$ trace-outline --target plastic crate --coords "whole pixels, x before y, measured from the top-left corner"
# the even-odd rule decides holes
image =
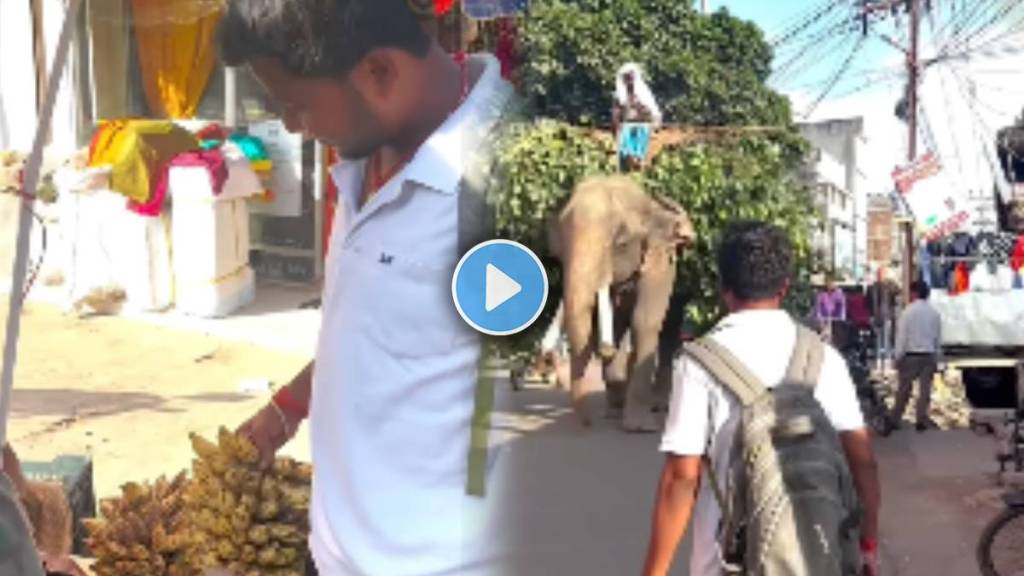
[[[73,523],[72,553],[76,555],[87,555],[85,540],[87,536],[82,520],[96,517],[97,509],[93,480],[93,468],[91,459],[85,456],[62,455],[49,462],[38,462],[22,461],[21,466],[25,476],[29,481],[61,483],[72,513]]]

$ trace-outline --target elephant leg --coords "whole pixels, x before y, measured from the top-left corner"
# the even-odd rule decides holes
[[[629,378],[629,364],[631,357],[631,350],[624,338],[616,348],[614,356],[605,364],[604,376],[606,391],[606,418],[618,420],[622,417],[625,404],[626,391]]]
[[[630,432],[655,432],[660,428],[652,410],[654,402],[653,388],[660,332],[666,315],[675,278],[675,259],[671,250],[661,249],[649,252],[642,267],[637,290],[637,301],[633,311],[632,329],[633,337],[633,366],[627,393],[623,427]]]
[[[606,392],[606,419],[621,420],[624,411],[626,391],[628,387],[632,349],[630,326],[636,299],[636,290],[627,285],[615,287],[615,305],[612,310],[613,322],[613,338],[614,346],[613,353],[604,360],[604,377]]]
[[[590,426],[591,421],[584,402],[584,386],[587,369],[595,351],[593,314],[595,301],[595,293],[578,294],[579,298],[566,299],[566,315],[567,323],[566,327],[569,341],[570,381],[570,391],[573,408],[582,426]]]
[[[594,345],[589,341],[582,350],[570,352],[570,391],[573,409],[581,425],[588,428],[591,424],[591,420],[585,405],[583,387],[588,366],[594,354]]]

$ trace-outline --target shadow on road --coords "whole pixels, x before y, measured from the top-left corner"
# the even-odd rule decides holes
[[[14,387],[11,405],[12,413],[18,416],[45,416],[98,417],[140,411],[152,411],[177,414],[180,410],[165,406],[167,399],[154,394],[131,392],[96,392],[78,389],[28,389]]]
[[[603,393],[591,393],[586,400],[595,416],[592,428],[581,429],[569,406],[568,392],[542,386],[527,386],[523,391],[507,392],[510,411],[496,418],[495,427],[518,435],[505,441],[503,457],[507,459],[506,502],[504,534],[512,551],[507,574],[585,574],[594,576],[636,574],[642,569],[657,479],[663,459],[657,451],[659,436],[621,433],[616,423],[603,419]],[[673,575],[685,574],[687,552],[681,549]]]
[[[611,422],[596,417],[592,429],[581,429],[569,409],[568,392],[533,384],[518,392],[504,391],[509,411],[497,416],[494,423],[506,436],[503,453],[507,459],[505,497],[505,533],[512,550],[509,574],[577,574],[618,576],[639,573],[642,567],[656,485],[663,458],[657,451],[660,435],[627,435]],[[883,505],[881,521],[883,574],[890,576],[977,575],[973,549],[984,525],[998,512],[1000,490],[994,483],[996,440],[966,430],[917,432],[910,430],[875,442],[883,488]],[[689,542],[682,545],[672,574],[686,574]],[[602,394],[592,392],[588,399],[592,415],[601,416]]]

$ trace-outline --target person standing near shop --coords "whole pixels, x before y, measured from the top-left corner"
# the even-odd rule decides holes
[[[872,318],[872,324],[875,331],[877,350],[879,359],[883,360],[889,357],[892,347],[893,322],[895,318],[896,302],[898,287],[888,278],[887,269],[883,266],[878,269],[876,280],[867,290],[867,299]]]
[[[839,322],[845,322],[847,318],[847,307],[845,294],[835,283],[834,277],[829,276],[826,281],[825,289],[817,294],[815,309],[816,318],[826,339],[831,340],[834,334],[834,323]]]
[[[911,287],[912,303],[903,310],[898,321],[894,351],[899,383],[897,394],[889,420],[889,430],[898,429],[910,397],[915,379],[919,384],[918,397],[916,409],[916,428],[920,433],[930,426],[929,412],[933,382],[942,354],[942,335],[941,316],[928,301],[931,289],[922,281],[917,281]]]
[[[311,504],[311,550],[319,573],[326,576],[365,574],[494,574],[496,561],[493,500],[470,493],[470,452],[482,339],[460,319],[451,297],[452,272],[463,252],[477,242],[475,228],[463,226],[463,214],[476,214],[487,221],[476,178],[476,160],[513,100],[511,87],[501,78],[499,62],[488,55],[455,60],[424,31],[406,0],[231,0],[218,35],[226,64],[248,66],[279,108],[287,129],[332,146],[343,160],[330,171],[340,195],[326,267],[320,338],[314,361],[241,428],[269,462],[309,414],[314,474]],[[493,486],[495,458],[480,466],[486,485]]]

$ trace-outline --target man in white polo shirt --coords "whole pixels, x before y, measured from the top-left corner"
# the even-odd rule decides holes
[[[693,522],[693,549],[688,573],[694,576],[723,576],[725,567],[717,536],[722,513],[701,463],[707,454],[719,480],[727,477],[734,438],[740,427],[740,401],[691,357],[682,354],[673,366],[673,387],[670,410],[660,448],[666,457],[658,490],[644,575],[661,576],[668,573],[677,547],[692,516]],[[782,381],[797,342],[797,324],[780,305],[789,288],[793,255],[789,240],[781,229],[761,222],[739,222],[728,227],[718,251],[718,270],[724,303],[730,312],[708,335],[742,362],[769,389]],[[874,576],[880,494],[875,460],[853,384],[843,359],[832,347],[826,346],[814,395],[840,439],[864,514],[861,535],[862,553],[870,570],[864,574]]]
[[[232,0],[219,36],[225,61],[233,65],[247,64],[281,109],[287,128],[333,146],[344,160],[331,172],[341,194],[326,269],[320,341],[314,362],[242,428],[268,458],[291,438],[308,410],[311,421],[314,474],[311,513],[311,549],[320,575],[440,575],[497,573],[492,501],[467,494],[469,440],[482,341],[459,317],[451,298],[452,271],[464,251],[479,238],[467,233],[462,219],[475,197],[467,185],[482,147],[511,101],[511,87],[501,79],[497,59],[477,56],[457,63],[423,32],[405,0]]]

